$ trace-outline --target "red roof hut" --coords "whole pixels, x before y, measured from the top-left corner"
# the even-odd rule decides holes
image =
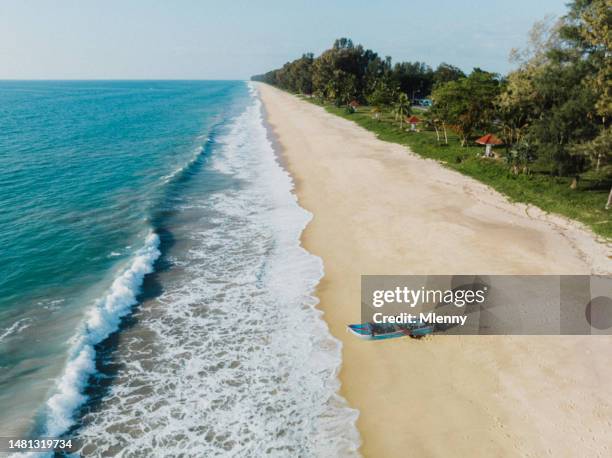
[[[411,125],[411,129],[412,131],[416,131],[416,128],[417,124],[421,122],[420,118],[419,118],[416,116],[413,115],[408,118],[406,118],[406,122]]]
[[[494,146],[501,145],[504,143],[498,138],[492,134],[487,134],[482,137],[476,140],[476,144],[486,145],[484,157],[493,157],[492,148]]]

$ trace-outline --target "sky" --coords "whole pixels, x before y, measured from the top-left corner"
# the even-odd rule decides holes
[[[434,67],[444,61],[468,71],[477,66],[490,71],[505,73],[511,69],[508,57],[511,48],[523,46],[532,24],[548,15],[559,16],[566,12],[565,0],[283,0],[0,0],[0,79],[247,79],[252,75],[276,68],[306,52],[318,54],[331,46],[336,37],[346,37],[396,61],[422,61]]]

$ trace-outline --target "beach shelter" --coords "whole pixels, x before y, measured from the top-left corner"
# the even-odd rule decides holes
[[[503,142],[493,134],[487,134],[482,137],[476,140],[477,144],[485,145],[485,150],[484,157],[492,157],[493,155],[492,151],[492,147],[503,144]]]
[[[413,115],[407,118],[406,117],[406,121],[411,127],[411,131],[416,131],[417,124],[421,122],[420,118],[419,118],[416,116]]]

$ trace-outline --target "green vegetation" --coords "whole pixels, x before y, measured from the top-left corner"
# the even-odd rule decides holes
[[[381,139],[407,145],[418,154],[441,161],[450,167],[490,185],[514,200],[534,204],[547,211],[558,213],[584,222],[601,235],[612,237],[611,211],[612,203],[612,61],[612,11],[607,0],[576,0],[569,4],[569,13],[555,24],[544,21],[534,25],[527,48],[512,53],[517,69],[504,77],[476,68],[468,75],[448,64],[442,64],[435,70],[420,62],[404,62],[393,65],[390,56],[382,59],[374,52],[343,38],[318,57],[307,54],[281,68],[253,78],[295,93],[307,95],[307,99],[323,105],[331,112],[353,120],[364,127],[377,133]],[[486,133],[495,134],[505,145],[496,148],[497,158],[482,158],[483,147],[475,145],[474,140]],[[431,108],[415,107],[420,118],[419,133],[406,130],[405,118],[413,111],[409,103],[428,97],[434,102]]]

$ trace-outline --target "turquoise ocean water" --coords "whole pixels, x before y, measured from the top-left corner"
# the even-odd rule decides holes
[[[153,455],[161,440],[169,451],[191,450],[194,456],[258,456],[265,443],[271,454],[297,453],[302,456],[349,455],[356,449],[355,414],[336,394],[339,347],[318,315],[311,292],[322,274],[320,262],[299,247],[299,235],[310,216],[296,204],[290,179],[276,159],[255,91],[243,82],[119,82],[0,82],[0,435],[67,435],[83,439],[89,456],[149,449]]]

